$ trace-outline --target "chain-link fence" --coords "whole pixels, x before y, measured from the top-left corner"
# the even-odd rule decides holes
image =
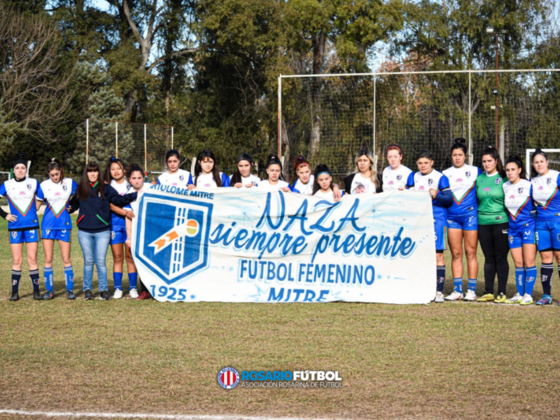
[[[515,153],[524,159],[526,148],[559,148],[560,120],[560,73],[554,70],[407,72],[311,76],[306,75],[281,76],[279,94],[279,151],[286,159],[285,172],[289,175],[292,160],[299,154],[306,156],[315,165],[322,163],[328,165],[333,173],[340,175],[354,172],[354,158],[359,149],[371,149],[377,157],[377,171],[387,166],[386,147],[395,142],[403,149],[406,165],[415,170],[415,156],[420,150],[427,149],[434,154],[436,169],[443,170],[451,165],[450,149],[455,138],[460,137],[467,139],[470,161],[479,167],[482,151],[489,145],[497,147],[504,159]]]

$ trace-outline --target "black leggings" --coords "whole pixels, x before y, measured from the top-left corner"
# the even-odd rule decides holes
[[[497,273],[498,279],[498,293],[502,293],[506,294],[506,289],[509,272],[508,255],[509,251],[508,232],[509,223],[503,223],[491,225],[478,225],[478,235],[480,243],[485,259],[484,267],[485,285],[485,294],[494,294],[494,280]]]

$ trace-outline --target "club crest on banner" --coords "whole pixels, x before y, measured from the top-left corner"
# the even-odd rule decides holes
[[[134,254],[153,274],[169,285],[186,278],[208,267],[209,262],[208,247],[208,241],[213,205],[180,196],[166,199],[154,194],[146,193],[142,196],[139,206],[139,217]]]

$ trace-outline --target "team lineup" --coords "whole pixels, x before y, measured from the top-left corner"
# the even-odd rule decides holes
[[[157,184],[175,186],[190,190],[226,187],[235,188],[255,188],[316,196],[334,202],[344,199],[344,194],[375,194],[395,190],[415,190],[430,194],[433,211],[437,270],[435,303],[462,300],[527,305],[534,304],[532,296],[537,277],[536,256],[538,250],[542,261],[540,269],[543,295],[536,303],[542,305],[552,305],[551,288],[554,258],[560,262],[560,225],[556,219],[560,214],[560,173],[548,168],[547,154],[538,148],[531,157],[532,174],[526,174],[522,160],[516,156],[510,156],[504,164],[495,148],[489,147],[482,152],[481,168],[467,164],[467,150],[464,139],[456,139],[450,151],[452,166],[442,172],[435,170],[431,151],[423,150],[415,156],[416,172],[403,165],[404,155],[398,144],[387,147],[388,166],[379,177],[374,168],[374,156],[366,149],[358,151],[355,160],[356,172],[343,179],[344,191],[334,182],[328,166],[319,163],[312,172],[311,163],[300,155],[293,162],[293,181],[289,183],[282,179],[282,162],[276,155],[270,155],[265,165],[266,180],[251,173],[254,166],[252,157],[244,152],[236,158],[237,171],[230,176],[220,172],[215,155],[206,149],[198,154],[194,174],[179,168],[183,158],[177,150],[169,150],[164,157],[168,170],[157,178]],[[93,299],[93,270],[97,269],[100,300],[110,300],[106,257],[109,246],[112,251],[114,299],[123,298],[123,272],[126,259],[130,297],[141,300],[152,298],[150,292],[139,277],[131,254],[132,222],[137,212],[137,200],[152,184],[145,181],[145,171],[135,163],[126,168],[122,160],[111,157],[103,171],[96,161],[86,164],[79,184],[64,175],[64,167],[55,157],[45,165],[49,178],[41,183],[27,176],[27,161],[21,155],[13,163],[13,177],[0,186],[0,195],[9,201],[9,213],[0,208],[0,216],[7,220],[12,254],[12,293],[9,301],[17,301],[25,246],[34,300],[54,299],[53,262],[57,241],[63,262],[67,299],[74,299],[74,272],[70,255],[72,223],[71,214],[78,211],[76,225],[84,262],[83,292],[86,300]],[[481,297],[476,295],[478,264],[476,253],[479,241],[484,257],[485,292]],[[449,248],[452,258],[453,292],[447,296],[443,295],[446,270],[443,251]],[[515,267],[516,294],[508,299],[506,292],[509,270],[508,255],[510,251]],[[40,240],[44,249],[44,295],[40,291],[40,277],[37,255]],[[463,255],[467,264],[467,291],[463,290]],[[38,210],[44,202],[45,208],[42,223],[39,227]],[[497,276],[498,286],[496,294],[493,286]]]

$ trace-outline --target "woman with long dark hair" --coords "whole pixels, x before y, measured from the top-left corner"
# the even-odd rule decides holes
[[[482,165],[485,172],[479,175],[476,180],[476,194],[478,201],[478,236],[485,259],[484,265],[485,287],[485,294],[476,300],[482,302],[494,301],[503,304],[506,300],[506,289],[509,272],[508,255],[509,250],[508,239],[508,217],[504,201],[504,183],[505,174],[502,162],[497,150],[490,146],[483,151],[482,158]],[[498,296],[494,298],[494,282],[497,274],[498,280]]]
[[[111,210],[110,203],[123,207],[136,199],[137,193],[127,194],[122,196],[112,187],[104,182],[99,165],[95,162],[90,162],[85,166],[83,174],[78,185],[77,191],[70,203],[71,212],[79,209],[79,215],[77,220],[78,236],[84,259],[84,275],[83,286],[86,300],[93,299],[92,284],[94,263],[97,268],[100,296],[101,300],[109,300],[110,296],[108,290],[106,256],[110,241],[112,224]],[[131,214],[127,213],[127,217],[135,217]]]
[[[213,152],[209,150],[203,150],[198,154],[195,169],[195,177],[192,185],[189,185],[189,190],[197,188],[205,188],[228,187],[230,184],[230,179],[223,173],[219,171],[216,158]]]
[[[452,167],[443,171],[449,180],[453,197],[453,202],[448,211],[449,234],[448,232],[449,247],[452,255],[452,269],[454,285],[454,291],[445,298],[449,300],[460,300],[477,301],[476,291],[478,270],[478,264],[476,255],[478,242],[478,208],[476,192],[476,179],[481,172],[478,167],[466,164],[467,153],[466,140],[462,138],[457,138],[451,149]],[[468,287],[467,294],[463,295],[463,243],[467,261]]]
[[[547,305],[552,304],[551,291],[551,283],[554,268],[553,265],[555,258],[559,266],[560,272],[560,194],[557,193],[560,186],[560,172],[550,169],[547,154],[540,149],[536,149],[532,156],[531,182],[533,189],[533,199],[537,207],[537,217],[536,221],[537,239],[537,246],[540,253],[542,262],[541,267],[541,279],[543,290],[543,298],[537,302],[540,305]]]
[[[50,178],[40,183],[43,191],[46,204],[42,222],[42,239],[44,251],[44,275],[46,291],[42,299],[49,300],[54,298],[53,273],[54,242],[58,241],[64,267],[64,273],[66,288],[66,297],[71,300],[76,298],[73,291],[74,275],[71,259],[71,244],[72,222],[67,207],[69,200],[76,193],[77,183],[70,178],[65,178],[64,167],[58,159],[52,158],[47,165],[47,174]]]
[[[237,169],[235,173],[230,176],[230,186],[237,188],[245,187],[250,188],[262,180],[258,176],[251,174],[251,170],[254,165],[252,157],[247,153],[242,153],[236,158],[236,163]]]
[[[180,168],[182,158],[178,150],[174,149],[166,151],[165,162],[168,168],[169,169],[158,177],[157,184],[177,186],[185,188],[192,183],[192,177],[190,172]]]
[[[527,178],[525,168],[521,159],[517,156],[511,156],[506,163],[506,173],[508,180],[503,186],[505,197],[505,202],[509,215],[509,245],[515,266],[515,274],[517,293],[511,298],[506,300],[506,303],[518,303],[522,305],[528,305],[533,302],[532,295],[536,280],[537,270],[535,263],[537,250],[535,232],[536,228],[535,207],[532,197],[533,193],[531,183]]]

